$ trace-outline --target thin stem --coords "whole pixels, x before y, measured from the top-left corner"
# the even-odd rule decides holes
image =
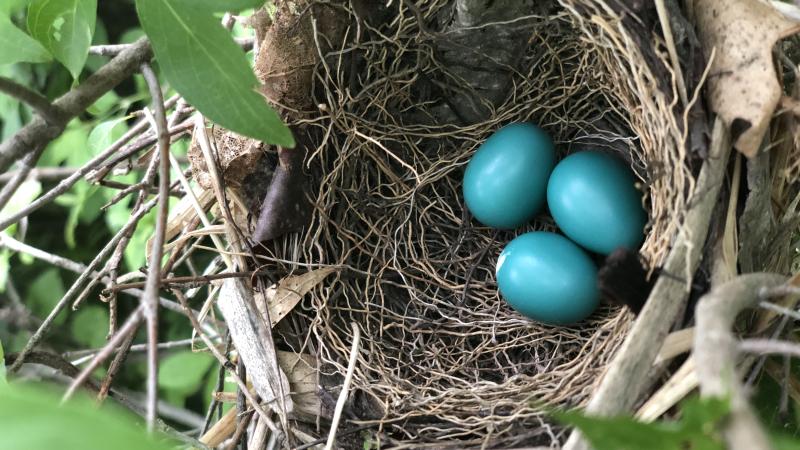
[[[157,77],[148,64],[143,63],[141,69],[149,89],[153,103],[155,125],[158,132],[159,170],[159,196],[158,213],[148,266],[148,273],[142,303],[147,321],[148,349],[147,411],[146,417],[148,430],[153,431],[157,415],[158,333],[158,303],[161,275],[161,265],[169,205],[169,154],[170,138],[166,116],[163,96]]]

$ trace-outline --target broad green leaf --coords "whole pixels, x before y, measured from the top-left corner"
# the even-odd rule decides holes
[[[87,142],[89,150],[92,155],[96,155],[108,147],[124,135],[128,128],[124,118],[120,118],[100,123],[91,131],[88,137]]]
[[[37,40],[60,62],[68,69],[73,78],[77,80],[88,56],[88,50],[91,44],[95,28],[97,8],[97,0],[32,0],[28,10],[27,24],[31,36]]]
[[[2,448],[23,450],[30,449],[87,450],[166,450],[172,448],[164,437],[148,437],[144,429],[136,425],[137,419],[126,412],[115,408],[107,401],[101,409],[91,399],[80,396],[62,405],[59,401],[59,393],[49,387],[17,384],[10,384],[0,388],[0,423],[3,431],[0,437]]]
[[[7,15],[0,13],[0,65],[11,64],[19,62],[24,62],[37,63],[49,61],[51,57],[47,50],[36,40],[15,26]]]
[[[46,317],[57,303],[63,296],[65,292],[63,281],[58,269],[52,268],[46,270],[32,281],[28,290],[25,302],[36,316],[40,318]],[[63,324],[67,318],[66,311],[62,311],[55,319],[54,324],[59,325]]]
[[[235,12],[250,8],[257,8],[263,5],[266,0],[177,0],[200,10],[204,10],[210,12]]]
[[[209,119],[230,130],[262,141],[287,147],[295,146],[291,132],[282,122],[277,114],[257,91],[258,81],[248,63],[244,52],[236,45],[231,36],[208,10],[196,7],[186,0],[136,0],[137,9],[141,23],[151,41],[153,49],[163,74],[172,87]]]
[[[206,374],[214,361],[214,357],[207,353],[198,353],[190,351],[182,351],[168,355],[160,364],[158,378],[158,386],[165,391],[174,393],[183,397],[197,392],[203,384]]]
[[[98,100],[86,110],[95,117],[102,116],[111,111],[114,107],[118,105],[120,101],[120,97],[112,90],[102,95]]]
[[[90,348],[96,348],[101,347],[106,343],[106,339],[108,319],[108,313],[106,309],[97,305],[88,305],[83,307],[74,314],[71,325],[71,334],[76,341],[81,344]]]
[[[690,448],[694,450],[724,450],[724,444],[718,429],[721,422],[729,412],[729,404],[727,400],[719,399],[690,399],[682,404],[682,418],[676,422],[641,423],[630,417],[591,417],[575,411],[554,414],[556,418],[579,428],[596,450],[636,450],[640,449],[657,450],[680,450]]]
[[[632,418],[625,417],[607,418],[585,416],[576,412],[556,414],[556,418],[579,428],[584,435],[596,450],[638,450],[642,449],[655,450],[680,450],[681,439],[677,429],[672,429],[654,424],[647,424],[638,422]]]

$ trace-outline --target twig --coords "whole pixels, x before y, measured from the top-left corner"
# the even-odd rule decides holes
[[[743,352],[761,354],[759,355],[780,354],[787,355],[796,357],[800,357],[800,344],[793,342],[768,339],[757,339],[746,339],[739,342],[738,349]]]
[[[45,181],[61,180],[73,174],[78,169],[73,167],[41,167],[37,168],[33,168],[27,175],[26,179],[33,179]],[[18,170],[13,170],[0,175],[0,183],[8,183],[21,172]]]
[[[770,310],[777,313],[788,316],[796,320],[800,320],[800,312],[778,305],[764,301],[759,303],[759,307]]]
[[[73,381],[68,389],[62,398],[62,402],[68,400],[74,393],[87,379],[117,347],[121,345],[128,336],[136,331],[143,318],[143,306],[139,306],[120,329],[114,336],[81,372]],[[14,364],[20,361],[26,355],[20,354]]]
[[[128,141],[133,137],[146,129],[147,125],[147,121],[141,121],[133,127],[109,147],[93,158],[75,171],[55,187],[43,195],[15,214],[8,217],[0,221],[0,231],[23,218],[47,204],[68,190],[76,183],[95,168],[99,164],[116,152]],[[28,158],[26,156],[22,171],[27,163]]]
[[[51,124],[57,124],[62,122],[64,114],[65,113],[55,106],[44,96],[12,80],[5,77],[0,77],[0,91],[25,103],[29,106],[47,122]]]
[[[172,341],[162,342],[158,344],[159,350],[166,350],[189,346],[201,342],[200,338],[189,338]],[[65,358],[81,358],[89,356],[90,357],[95,355],[95,354],[102,349],[84,349],[86,350],[69,351],[62,354]],[[146,351],[148,345],[144,344],[135,344],[130,347],[130,352],[137,352]],[[123,347],[120,347],[114,350],[118,351]]]
[[[602,416],[614,415],[629,410],[638,399],[647,380],[647,376],[663,342],[678,313],[684,308],[691,280],[681,281],[662,275],[658,279],[644,307],[611,363],[600,385],[592,397],[586,409],[587,413]],[[717,119],[713,135],[710,154],[704,163],[682,227],[668,256],[663,269],[663,273],[676,273],[693,274],[698,266],[709,226],[711,213],[716,203],[727,165],[730,148],[728,131],[721,120]],[[590,448],[578,430],[574,430],[563,450],[585,450]]]
[[[357,323],[353,322],[351,324],[353,331],[353,340],[349,358],[349,363],[343,385],[337,401],[326,445],[324,450],[332,450],[335,440],[337,430],[344,406],[347,400],[350,386],[357,361],[360,342],[360,328]]]
[[[327,438],[320,438],[293,448],[292,450],[304,450],[315,446],[319,444],[326,443]],[[355,428],[350,429],[337,434],[340,437],[356,433],[364,430],[369,429],[374,427],[374,425],[363,425]]]
[[[28,124],[0,145],[0,172],[4,172],[10,167],[12,163],[28,153],[38,153],[50,142],[62,133],[69,121],[84,111],[98,99],[129,76],[145,61],[149,60],[153,56],[149,42],[146,38],[142,38],[87,78],[84,82],[55,101],[53,106],[64,112],[58,123],[49,123],[42,118],[36,117]]]
[[[235,367],[224,355],[223,356],[203,330],[193,310],[188,306],[188,302],[184,294],[180,291],[173,289],[173,292],[178,299],[183,309],[184,314],[188,317],[192,325],[197,333],[221,365],[222,365],[230,372],[233,379],[256,411],[261,419],[265,421],[271,430],[276,433],[279,431],[269,416],[259,404],[246,385],[235,373]]]
[[[170,139],[165,111],[163,106],[164,101],[159,82],[155,74],[147,63],[143,63],[141,69],[149,89],[153,103],[155,127],[158,133],[159,169],[159,194],[158,215],[151,247],[146,283],[142,303],[147,321],[148,334],[148,368],[147,391],[147,426],[149,431],[153,431],[157,413],[158,388],[157,384],[158,364],[158,303],[161,275],[161,264],[169,205],[169,190],[170,167],[169,154]]]
[[[230,278],[248,278],[266,273],[266,271],[240,271],[236,272],[226,272],[208,275],[188,276],[184,276],[164,278],[161,281],[162,286],[168,286],[181,285],[184,287],[197,287],[209,284],[213,281]],[[111,287],[105,291],[110,292],[122,291],[136,288],[140,288],[144,286],[144,282],[134,282],[130,283],[122,283]]]
[[[99,265],[108,255],[117,243],[126,233],[137,225],[139,220],[156,204],[157,199],[152,199],[138,210],[134,212],[130,220],[106,245],[94,258],[56,305],[41,325],[31,337],[20,353],[18,358],[7,370],[12,373],[19,369],[27,353],[35,347],[49,330],[58,314],[65,309],[75,295],[78,294],[84,285],[91,277],[95,275],[95,271]]]
[[[731,331],[737,315],[743,310],[758,305],[760,291],[766,287],[776,286],[786,281],[786,277],[773,274],[755,273],[740,276],[715,288],[699,300],[696,310],[696,331],[694,343],[694,355],[701,393],[704,397],[716,397],[729,398],[731,403],[731,413],[725,423],[723,431],[729,450],[765,450],[771,448],[767,436],[749,405],[736,367],[737,353],[737,342]]]
[[[89,47],[89,54],[101,56],[116,56],[124,51],[129,50],[131,46],[136,44],[117,44],[115,45],[97,45]],[[254,38],[245,37],[243,38],[235,38],[236,43],[246,51],[252,50],[254,43]]]
[[[97,401],[102,402],[107,396],[116,375],[121,368],[130,351],[135,334],[136,333],[131,333],[123,342],[111,363],[97,395]]]
[[[86,270],[86,266],[66,258],[43,251],[19,241],[4,233],[0,233],[0,246],[7,248],[14,251],[24,253],[46,262],[52,265],[77,273],[81,273]]]

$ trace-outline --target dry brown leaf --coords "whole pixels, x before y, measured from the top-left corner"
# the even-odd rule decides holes
[[[318,394],[319,382],[319,375],[316,369],[317,365],[316,358],[310,354],[300,354],[284,351],[277,351],[278,364],[288,377],[291,391],[291,395],[295,408],[293,413],[300,418],[305,415],[306,419],[321,416],[327,418],[331,417],[330,411],[325,410]]]
[[[721,116],[726,125],[730,128],[735,148],[750,158],[757,153],[771,118],[781,98],[781,90],[774,68],[772,57],[772,49],[778,40],[800,30],[800,24],[788,19],[768,4],[760,0],[695,0],[695,12],[697,27],[707,58],[715,49],[715,56],[711,64],[709,80],[709,93],[712,109]]]
[[[321,268],[304,274],[285,278],[279,282],[277,286],[274,285],[267,289],[266,293],[270,323],[273,327],[295,307],[305,294],[330,274],[336,270],[332,268]],[[262,302],[258,302],[257,306],[266,324],[268,319]]]

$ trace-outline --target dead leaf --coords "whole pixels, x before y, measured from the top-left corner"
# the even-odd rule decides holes
[[[289,380],[291,395],[295,408],[293,414],[299,418],[315,420],[317,416],[331,418],[330,412],[322,408],[322,403],[318,394],[319,384],[319,375],[316,368],[317,364],[315,356],[310,354],[301,354],[285,351],[277,351],[278,364],[287,376]]]
[[[214,127],[210,135],[216,145],[217,153],[217,162],[227,185],[235,187],[239,186],[246,177],[256,169],[258,160],[263,156],[263,144],[253,139],[244,137],[219,127]],[[212,182],[205,159],[193,133],[191,143],[188,152],[188,156],[194,179],[205,189],[211,189]]]
[[[334,272],[335,268],[322,268],[300,275],[287,277],[278,282],[277,286],[273,285],[267,289],[266,294],[270,323],[273,327],[297,305],[303,296],[330,274]],[[265,323],[268,321],[267,316],[267,312],[264,308],[263,302],[257,302],[259,312],[263,318]]]
[[[759,0],[695,0],[695,15],[700,38],[707,58],[715,51],[708,82],[711,107],[723,120],[730,130],[735,148],[748,157],[754,156],[758,151],[770,120],[781,98],[781,89],[773,66],[772,49],[777,41],[800,30],[800,24],[786,18],[769,4]]]

